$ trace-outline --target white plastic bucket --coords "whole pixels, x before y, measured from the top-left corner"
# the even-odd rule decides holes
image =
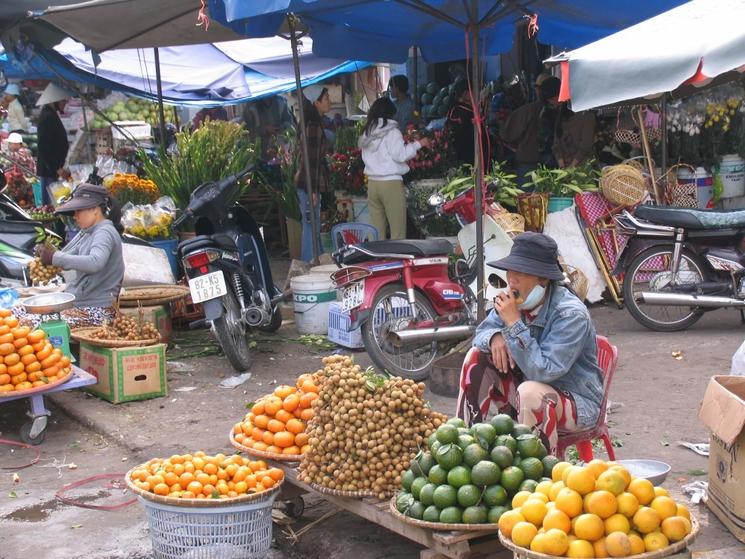
[[[695,183],[697,199],[699,208],[707,208],[711,207],[713,196],[713,176],[701,166],[696,169],[695,175],[686,168],[680,168],[678,171],[678,178],[680,183]]]
[[[354,221],[358,223],[371,224],[367,198],[361,197],[353,197],[352,199],[354,216]]]
[[[328,318],[329,304],[336,300],[336,288],[327,274],[309,274],[293,277],[290,282],[293,298],[296,327],[301,334],[311,334],[326,335],[328,331]]]
[[[737,155],[726,155],[723,156],[717,169],[717,173],[720,178],[723,187],[722,198],[733,198],[745,195],[745,160],[741,157]]]

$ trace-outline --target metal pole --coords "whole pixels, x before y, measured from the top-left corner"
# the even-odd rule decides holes
[[[413,91],[414,103],[415,111],[418,113],[420,109],[420,102],[418,92],[418,47],[415,45],[413,48]]]
[[[168,147],[166,144],[166,138],[165,115],[164,111],[162,90],[161,71],[159,53],[159,47],[154,47],[154,54],[156,77],[157,98],[159,114],[159,124],[161,144],[164,149]]]
[[[481,129],[480,116],[480,87],[479,30],[475,25],[471,33],[472,53],[471,89],[474,97],[474,166],[475,188],[476,230],[477,303],[477,317],[480,322],[485,316],[485,303],[484,299],[485,289],[484,266],[483,225],[483,178],[484,174],[480,136]],[[472,13],[475,17],[478,13],[478,0],[472,0]]]
[[[84,97],[81,97],[83,101],[83,110],[82,112],[84,124],[84,129],[86,136],[86,144],[89,160],[91,163],[95,164],[96,160],[94,157],[93,151],[91,145],[91,137],[89,125],[86,113],[87,107],[87,103]]]
[[[312,264],[318,264],[318,249],[316,237],[316,223],[315,208],[313,202],[313,187],[311,181],[311,174],[309,164],[309,157],[307,139],[305,125],[305,120],[298,51],[298,39],[295,27],[295,15],[289,14],[287,19],[291,42],[296,88],[296,94],[298,105],[300,137],[305,180],[306,186],[306,190],[310,206],[310,214],[309,218],[313,237],[312,242]],[[301,222],[305,216],[301,216]]]
[[[667,95],[666,93],[662,95],[660,110],[661,134],[661,172],[663,177],[666,176],[668,165],[668,147],[667,143],[668,139],[667,128]]]

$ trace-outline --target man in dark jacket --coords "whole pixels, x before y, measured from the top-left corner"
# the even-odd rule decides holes
[[[50,196],[47,186],[66,174],[64,167],[69,147],[67,132],[62,123],[58,113],[62,112],[70,95],[67,91],[51,82],[44,91],[37,102],[37,106],[43,106],[37,126],[38,142],[37,173],[41,181],[44,206],[50,203]]]

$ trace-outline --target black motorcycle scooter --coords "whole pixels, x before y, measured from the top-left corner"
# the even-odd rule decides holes
[[[179,243],[178,253],[188,279],[193,303],[202,303],[206,318],[189,326],[196,327],[208,324],[231,364],[237,371],[244,371],[250,366],[249,335],[252,328],[267,332],[274,332],[280,327],[282,319],[278,303],[284,298],[273,282],[266,249],[259,227],[246,210],[237,205],[229,206],[227,202],[236,184],[252,172],[252,165],[237,174],[216,182],[202,184],[192,192],[188,207],[174,222],[175,229],[188,218],[195,218],[195,238]]]

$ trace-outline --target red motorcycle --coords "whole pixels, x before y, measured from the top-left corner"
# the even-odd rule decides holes
[[[333,254],[337,264],[344,267],[331,275],[336,285],[342,292],[342,309],[351,313],[351,330],[360,326],[366,350],[377,368],[405,378],[421,380],[428,376],[432,363],[444,348],[442,342],[468,338],[476,328],[475,298],[469,286],[476,275],[476,267],[462,258],[456,262],[454,278],[449,277],[448,264],[453,248],[448,240],[385,240],[346,245]],[[474,193],[472,188],[447,203],[434,197],[430,201],[437,209],[419,217],[420,221],[437,214],[454,214],[462,225],[475,222]]]

